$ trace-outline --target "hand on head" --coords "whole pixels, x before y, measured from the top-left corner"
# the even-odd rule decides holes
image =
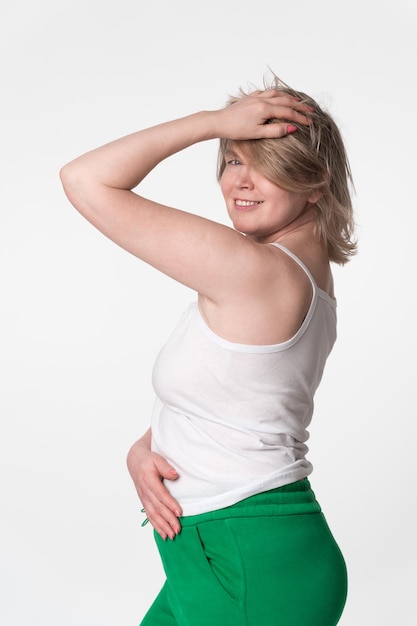
[[[313,109],[308,105],[304,104],[295,97],[285,92],[275,89],[270,89],[263,91],[257,91],[232,101],[228,106],[213,113],[214,136],[234,140],[244,140],[268,138],[279,138],[296,131],[294,124],[308,125],[310,121],[309,114]]]

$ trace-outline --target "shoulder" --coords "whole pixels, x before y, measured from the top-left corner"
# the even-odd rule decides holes
[[[278,241],[277,243],[285,248],[291,254],[285,254],[285,252],[277,246],[271,246],[278,250],[278,255],[287,256],[286,264],[289,270],[299,274],[302,270],[300,266],[298,270],[295,269],[296,261],[291,256],[292,253],[305,267],[312,277],[317,286],[324,291],[327,292],[330,297],[334,298],[334,284],[328,255],[326,247],[324,243],[319,241],[315,238],[306,238],[294,236],[286,238]]]
[[[294,336],[306,315],[311,303],[313,291],[310,277],[298,262],[281,248],[268,244],[257,244],[252,257],[252,264],[240,270],[248,273],[244,289],[231,289],[229,296],[216,302],[200,295],[199,306],[203,319],[214,332],[229,341],[246,344],[278,344],[286,341]]]

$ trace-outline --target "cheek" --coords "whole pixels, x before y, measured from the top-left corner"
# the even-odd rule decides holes
[[[228,182],[227,177],[223,176],[220,181],[220,189],[223,196],[226,200],[226,197],[230,191],[230,185]]]
[[[287,192],[285,201],[286,199],[287,206],[292,207],[295,212],[302,211],[307,203],[308,198],[308,194],[303,193],[299,193]]]

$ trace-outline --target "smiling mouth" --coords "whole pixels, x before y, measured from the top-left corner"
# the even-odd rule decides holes
[[[237,199],[235,200],[235,204],[237,207],[246,208],[251,207],[259,205],[263,203],[263,201],[249,201]]]

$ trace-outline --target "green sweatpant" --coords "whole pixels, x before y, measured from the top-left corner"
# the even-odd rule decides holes
[[[290,485],[252,496],[232,506],[212,512],[181,518],[182,532],[173,540],[164,541],[155,533],[156,540],[167,578],[164,586],[140,626],[334,626],[338,623],[345,603],[347,590],[347,577],[344,559],[331,533],[308,481],[304,479]]]

